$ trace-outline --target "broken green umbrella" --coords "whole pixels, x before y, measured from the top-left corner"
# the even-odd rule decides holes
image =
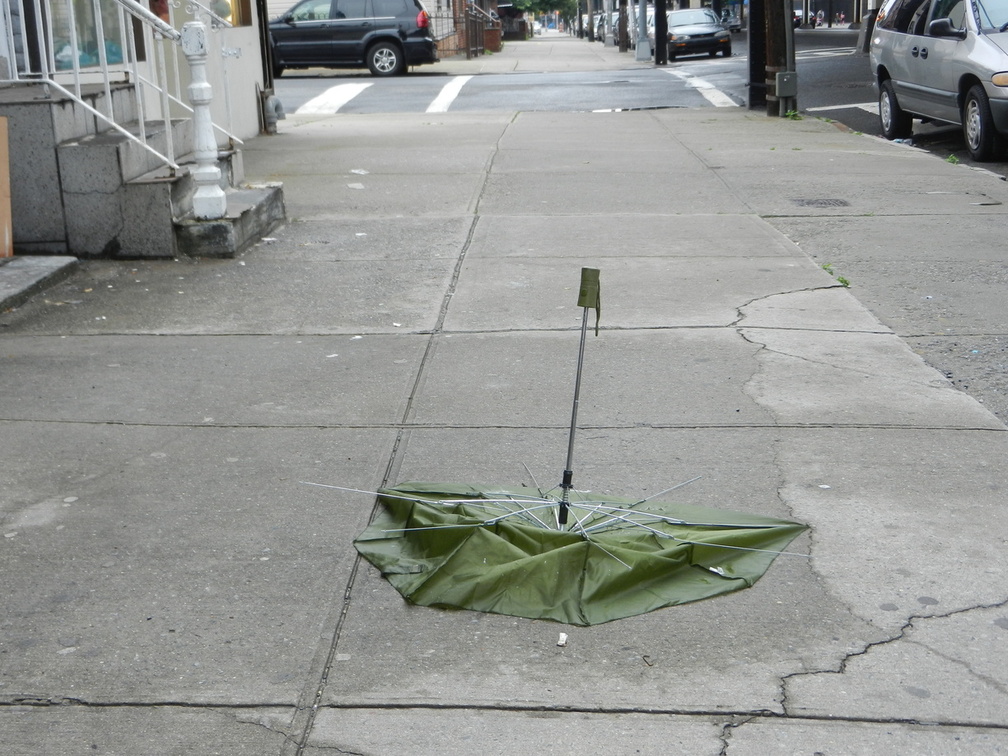
[[[572,460],[589,309],[600,310],[598,269],[583,268],[578,302],[583,315],[567,460],[559,497],[533,489],[501,489],[451,484],[409,483],[378,491],[381,513],[354,542],[358,552],[374,565],[406,599],[418,605],[466,609],[589,626],[751,587],[805,526],[795,522],[689,505],[592,497],[573,488]]]
[[[409,483],[377,492],[383,511],[355,541],[355,546],[409,602],[425,606],[458,608],[589,626],[750,587],[805,526],[795,522],[681,504],[626,501],[607,497],[581,498],[579,493],[568,504],[573,527],[560,530],[553,520],[558,501],[533,489],[500,490],[449,484]]]

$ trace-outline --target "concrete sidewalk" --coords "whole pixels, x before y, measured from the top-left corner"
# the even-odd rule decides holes
[[[69,278],[0,317],[4,390],[0,395],[0,442],[5,450],[0,563],[7,587],[0,601],[0,726],[7,754],[524,754],[999,753],[1008,749],[1006,428],[999,418],[920,357],[936,346],[1003,335],[1003,241],[1008,187],[993,176],[814,120],[772,119],[736,108],[603,113],[476,113],[287,118],[278,136],[250,141],[244,158],[248,176],[283,183],[290,223],[237,260],[83,263]],[[675,496],[692,503],[797,519],[812,526],[752,589],[591,628],[409,606],[351,547],[373,513],[374,497],[302,485],[304,481],[363,489],[414,479],[507,484],[558,483],[564,462],[580,321],[576,291],[582,265],[602,270],[602,332],[587,345],[574,468],[578,488],[642,497],[702,474]],[[537,40],[514,46],[515,57],[540,55]],[[555,42],[574,57],[589,42]]]

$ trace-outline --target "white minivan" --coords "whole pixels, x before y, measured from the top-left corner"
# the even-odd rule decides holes
[[[913,118],[961,125],[968,151],[976,161],[992,160],[1003,151],[1008,135],[1008,0],[886,0],[879,11],[871,41],[870,58],[873,82],[878,92],[880,125],[883,135],[890,140],[911,136]]]

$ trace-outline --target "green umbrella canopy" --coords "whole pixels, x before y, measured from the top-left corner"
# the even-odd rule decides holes
[[[354,542],[358,551],[411,603],[426,606],[459,608],[581,625],[592,625],[732,592],[752,585],[806,525],[784,520],[689,505],[625,500],[572,493],[569,530],[556,527],[557,500],[532,489],[500,489],[451,484],[407,483],[377,492],[382,508],[377,518]]]

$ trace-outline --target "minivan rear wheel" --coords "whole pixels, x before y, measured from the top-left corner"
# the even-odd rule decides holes
[[[881,83],[879,97],[879,116],[881,133],[884,137],[891,140],[909,137],[912,133],[912,118],[902,110],[898,103],[891,81],[887,79]]]
[[[404,55],[398,45],[392,42],[378,42],[369,47],[367,54],[367,65],[372,74],[376,76],[393,76],[402,72],[405,67]]]
[[[995,128],[988,99],[986,93],[981,85],[975,85],[968,91],[963,105],[962,122],[964,138],[968,152],[975,161],[987,161],[995,158],[1002,148],[1002,141]]]

